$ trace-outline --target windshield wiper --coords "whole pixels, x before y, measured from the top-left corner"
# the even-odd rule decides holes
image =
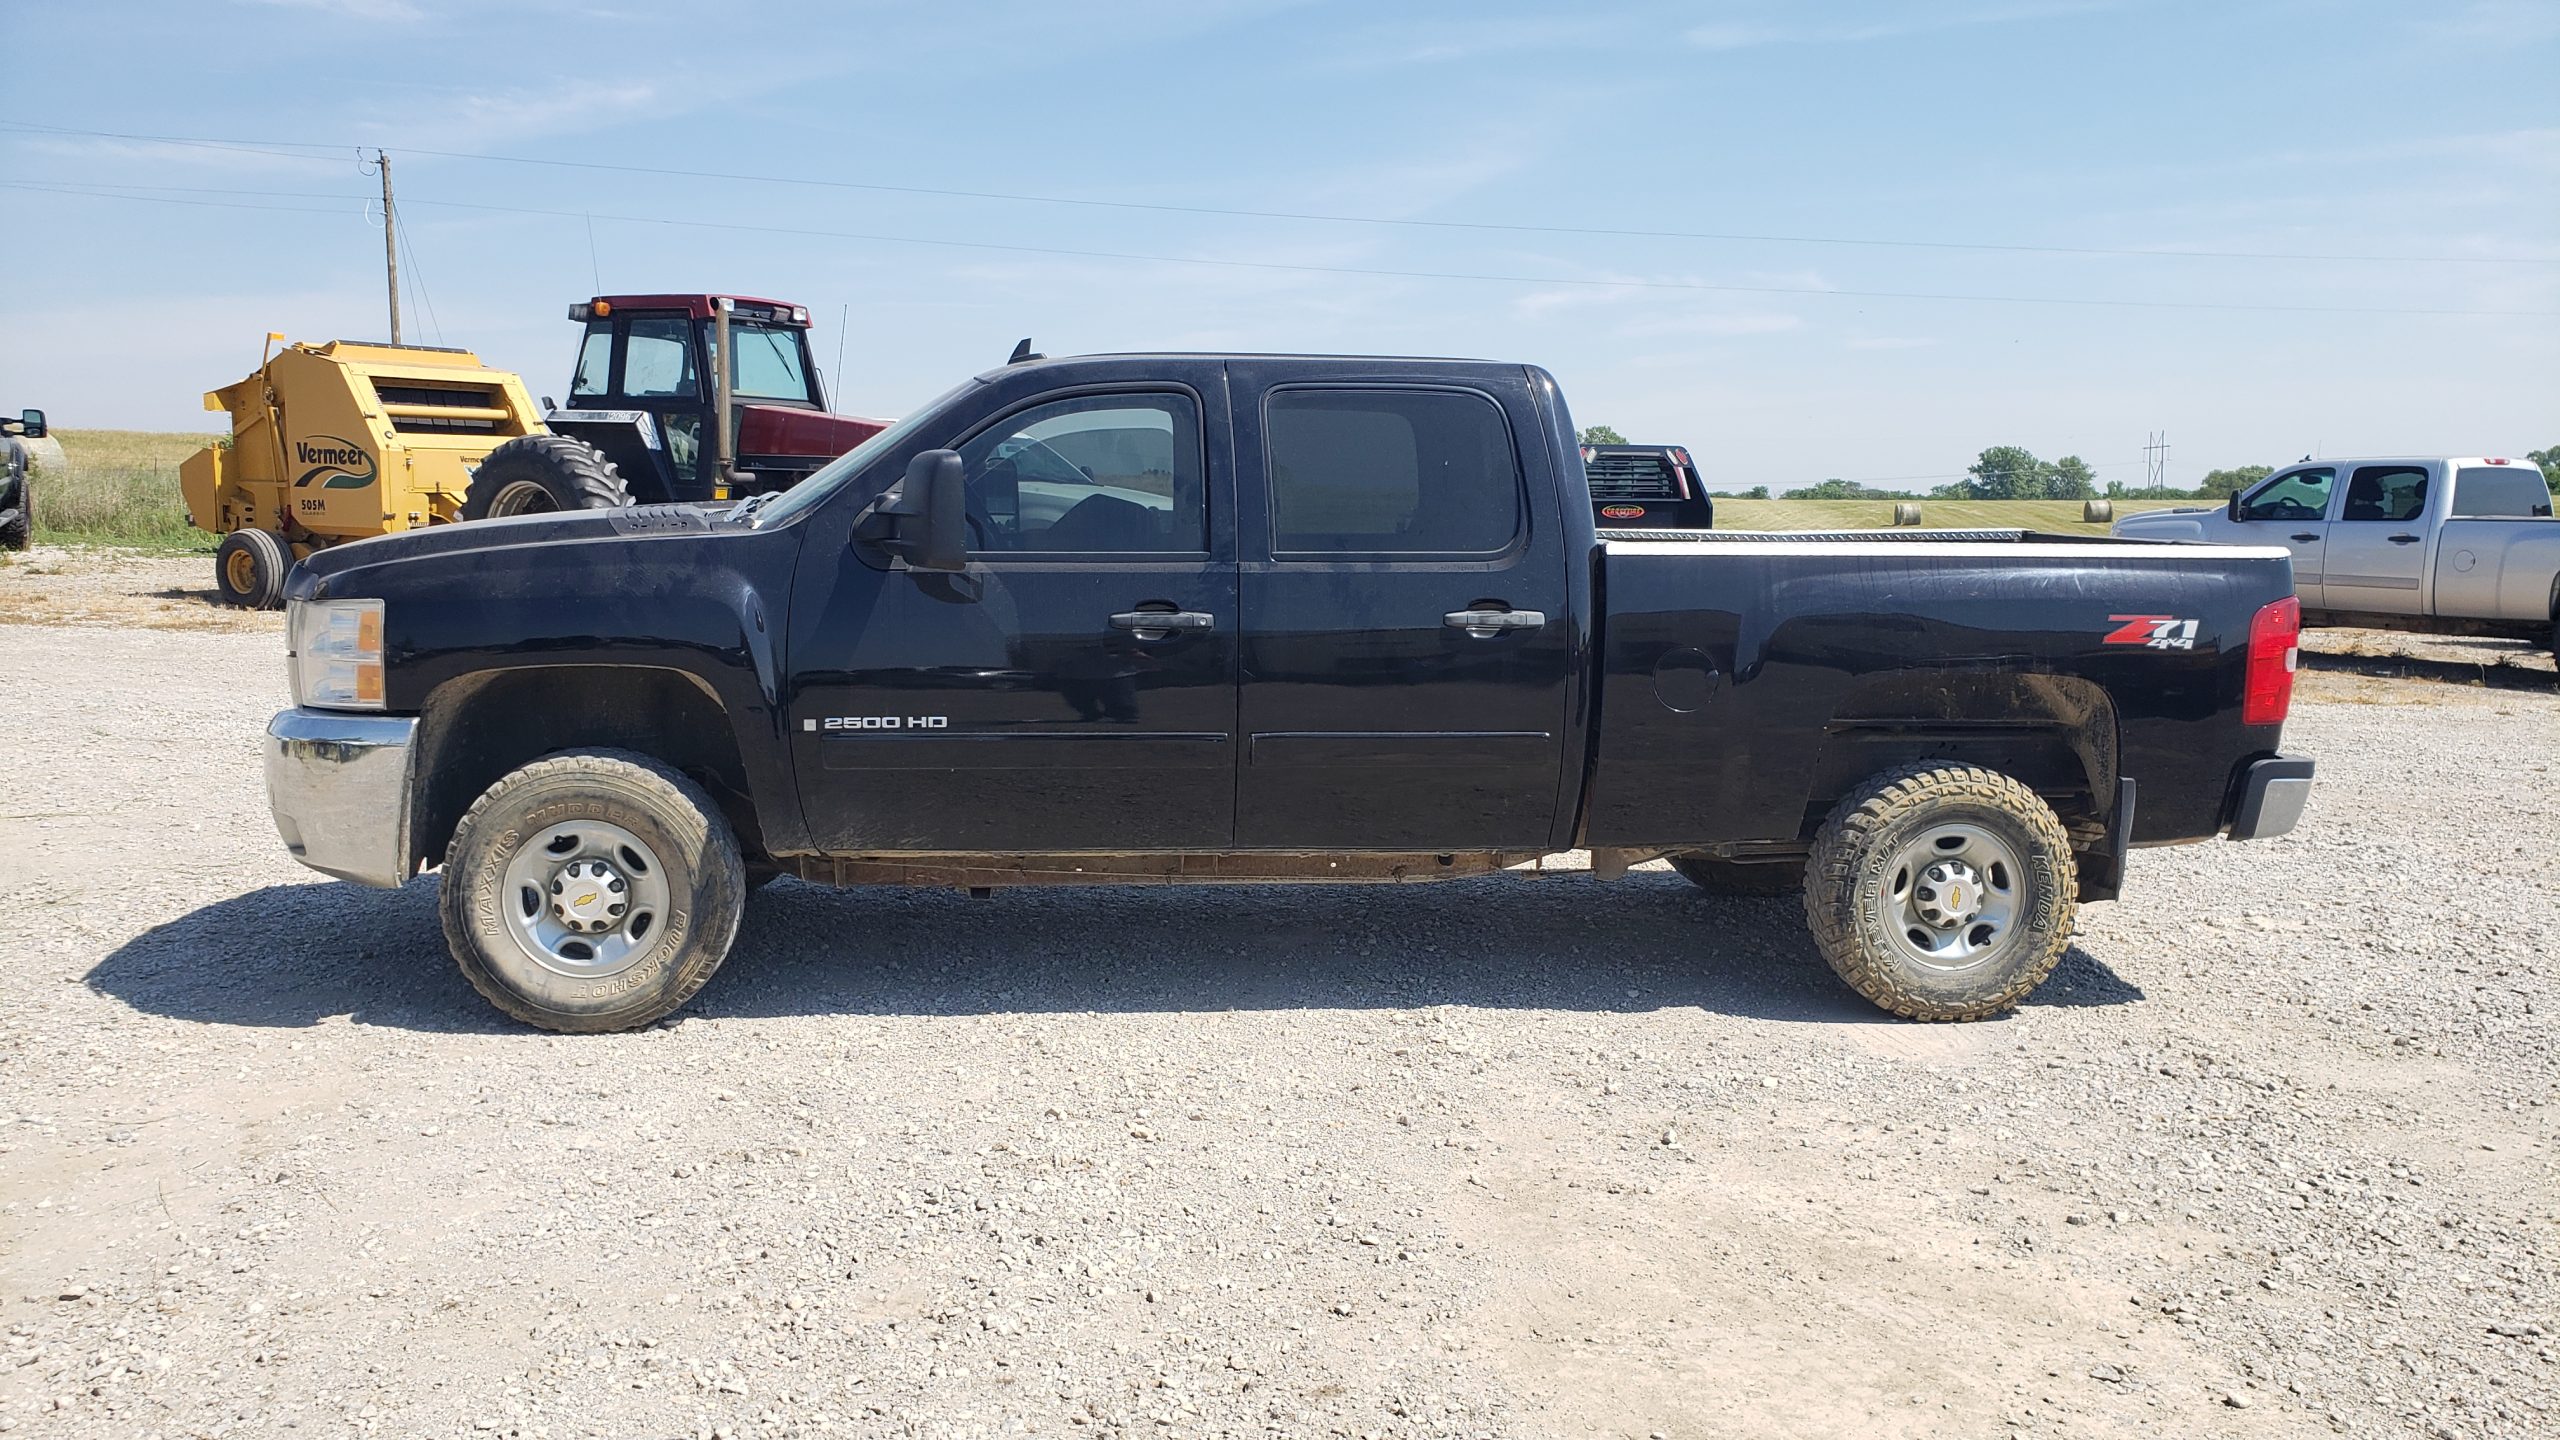
[[[747,497],[729,510],[724,517],[725,521],[735,523],[747,521],[764,504],[772,499],[780,491],[766,491]]]

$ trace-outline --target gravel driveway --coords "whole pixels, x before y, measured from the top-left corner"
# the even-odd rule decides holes
[[[328,882],[287,860],[265,816],[255,736],[285,695],[274,617],[188,618],[199,560],[135,567],[161,630],[0,571],[0,623],[0,666],[0,1429],[33,1436],[1317,1435],[1469,1436],[2547,1436],[2557,1427],[2554,965],[2560,954],[2560,693],[2320,671],[2308,675],[2289,740],[2324,766],[2310,820],[2287,841],[2139,854],[2125,902],[2086,909],[2077,946],[2036,1001],[2002,1021],[1930,1028],[1878,1017],[1820,966],[1793,902],[1707,899],[1658,866],[1610,886],[1575,877],[1370,889],[865,893],[782,883],[753,897],[746,941],[694,1007],[645,1033],[569,1039],[513,1027],[479,1001],[443,954],[429,877],[393,893]]]

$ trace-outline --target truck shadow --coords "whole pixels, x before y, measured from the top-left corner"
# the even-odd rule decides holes
[[[1772,1021],[1898,1026],[1843,986],[1816,955],[1796,900],[1707,897],[1671,875],[1642,873],[1604,888],[1584,879],[1487,879],[1405,887],[1254,887],[1015,890],[982,902],[948,891],[839,891],[785,880],[751,896],[743,937],[722,971],[683,1013],[715,1017],[1211,1012],[1224,1010],[1405,1008],[1437,1005],[1630,1013],[1686,1007]],[[436,879],[427,876],[394,893],[339,883],[278,885],[211,905],[148,931],[104,957],[85,977],[90,987],[148,1013],[229,1025],[299,1027],[346,1015],[357,1023],[430,1032],[531,1033],[497,1013],[469,988],[449,959],[436,915]],[[2029,1007],[2104,1006],[2140,1001],[2144,993],[2076,944]]]

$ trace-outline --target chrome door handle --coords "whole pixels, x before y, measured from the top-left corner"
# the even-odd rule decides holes
[[[2290,538],[2294,541],[2300,543],[2317,543],[2321,537],[2316,533],[2295,533]]]
[[[1159,639],[1176,632],[1205,632],[1213,629],[1215,622],[1213,615],[1203,612],[1139,610],[1112,614],[1108,620],[1114,629],[1131,632],[1139,639]]]
[[[2402,545],[2419,543],[2421,536],[2406,534],[2396,534],[2386,538],[2392,543]]]
[[[1543,612],[1531,610],[1461,610],[1445,613],[1443,619],[1444,626],[1463,631],[1476,638],[1489,638],[1505,631],[1538,629],[1547,623]]]

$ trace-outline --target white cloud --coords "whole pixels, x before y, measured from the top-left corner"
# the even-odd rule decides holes
[[[2435,15],[2419,22],[2420,28],[2437,36],[2460,42],[2505,47],[2536,44],[2560,38],[2560,5],[2547,0],[2472,0],[2453,9],[2452,13]]]
[[[253,0],[253,3],[274,7],[330,13],[353,19],[403,23],[423,18],[424,11],[405,0]]]
[[[1791,312],[1758,312],[1715,312],[1699,314],[1656,313],[1635,319],[1620,327],[1617,333],[1624,337],[1691,335],[1734,337],[1783,333],[1802,329],[1804,318]]]
[[[1933,346],[1938,342],[1934,338],[1883,336],[1854,337],[1845,342],[1845,348],[1863,351],[1890,351],[1915,349]]]
[[[656,85],[643,81],[578,80],[539,88],[465,95],[420,108],[417,113],[431,117],[424,122],[403,120],[391,145],[403,141],[426,148],[467,148],[487,144],[503,144],[547,135],[598,130],[635,115],[667,111]]]
[[[1949,10],[1870,20],[1805,21],[1791,18],[1760,21],[1727,21],[1696,26],[1685,37],[1692,46],[1711,51],[1729,51],[1776,44],[1819,44],[1856,43],[1986,25],[2041,20],[2116,8],[2115,0],[2051,0],[2047,3],[2027,3],[1972,10]]]

